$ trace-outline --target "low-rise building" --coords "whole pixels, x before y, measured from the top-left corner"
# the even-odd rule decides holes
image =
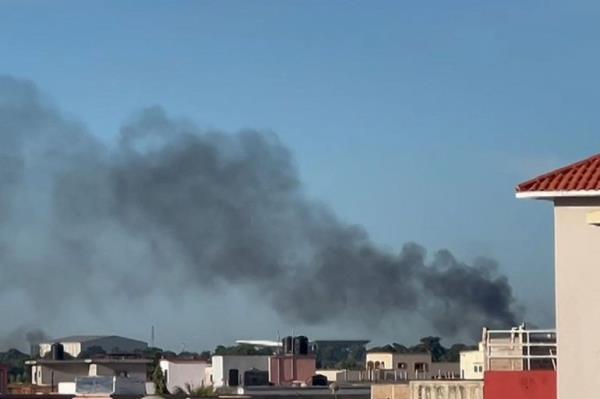
[[[249,373],[265,372],[269,371],[269,355],[259,355],[255,356],[249,355],[216,355],[212,357],[212,365],[209,371],[210,384],[217,388],[225,386],[236,387],[245,385],[245,380]]]
[[[447,379],[460,377],[460,364],[457,362],[433,362],[430,353],[408,353],[386,352],[371,352],[367,354],[366,363],[367,379],[374,381],[389,380],[405,380],[418,379],[441,378]]]
[[[269,381],[275,385],[290,385],[294,383],[301,383],[311,385],[311,381],[316,372],[316,356],[313,354],[300,355],[290,354],[280,354],[269,357]]]
[[[209,366],[207,362],[202,360],[170,359],[161,359],[159,363],[165,377],[167,390],[172,394],[176,394],[178,390],[184,390],[195,389],[205,385],[205,380],[206,370]]]
[[[60,382],[74,382],[76,378],[81,377],[92,376],[125,377],[145,381],[147,378],[148,365],[152,363],[152,360],[146,359],[129,359],[97,358],[95,359],[81,359],[59,360],[41,359],[26,361],[26,365],[30,366],[31,370],[31,381],[34,385],[57,387]]]
[[[485,366],[484,353],[483,343],[480,343],[478,350],[462,351],[460,353],[460,378],[464,379],[473,380],[482,380],[484,376],[484,370]]]

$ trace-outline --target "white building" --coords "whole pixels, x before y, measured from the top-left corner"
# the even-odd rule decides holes
[[[483,380],[484,376],[485,358],[485,353],[483,343],[479,343],[479,350],[461,351],[460,354],[460,371],[462,379],[475,380]]]
[[[179,388],[180,389],[187,390],[188,388],[195,389],[205,385],[206,370],[209,366],[206,361],[198,360],[170,359],[161,359],[159,364],[165,377],[167,389],[171,394],[175,394]]]
[[[153,361],[146,359],[119,359],[102,358],[98,359],[85,359],[57,360],[41,359],[26,361],[25,364],[31,368],[31,382],[36,385],[54,387],[63,382],[73,382],[80,377],[93,377],[100,376],[129,378],[133,380],[146,381],[148,366]]]
[[[591,157],[545,174],[518,185],[516,189],[516,198],[528,198],[546,200],[553,204],[554,218],[554,227],[557,337],[558,349],[558,365],[557,382],[559,399],[587,398],[598,397],[600,389],[600,342],[597,337],[600,326],[600,313],[596,307],[600,302],[600,290],[597,283],[600,278],[600,153]]]
[[[145,350],[149,345],[145,342],[133,339],[113,335],[111,336],[72,336],[54,339],[54,340],[39,343],[39,355],[43,357],[50,352],[53,344],[58,343],[62,344],[64,348],[64,352],[74,357],[78,357],[81,353],[93,347],[97,347],[108,353],[132,353],[138,350]]]
[[[212,366],[208,371],[211,384],[216,388],[226,386],[244,386],[244,373],[256,370],[268,372],[269,368],[269,360],[270,356],[231,355],[216,355],[212,357]]]

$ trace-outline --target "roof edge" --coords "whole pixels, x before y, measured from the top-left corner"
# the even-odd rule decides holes
[[[600,197],[600,190],[573,190],[569,191],[528,191],[516,192],[515,197],[519,199],[549,199],[554,198],[577,197]]]
[[[571,168],[576,167],[600,157],[600,153],[597,153],[586,158],[559,168],[550,171],[530,179],[517,185],[516,190],[517,193],[527,193],[528,191],[523,187],[529,185],[530,185],[541,180],[552,176],[558,173],[561,173]]]

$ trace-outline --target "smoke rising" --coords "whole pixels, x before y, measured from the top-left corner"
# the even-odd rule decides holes
[[[45,311],[77,299],[98,307],[99,298],[109,293],[139,298],[159,290],[167,292],[235,286],[258,289],[278,313],[295,322],[316,324],[333,319],[375,323],[383,316],[396,317],[415,312],[425,317],[440,334],[478,334],[482,325],[507,327],[515,324],[519,315],[508,279],[498,274],[496,262],[482,259],[468,265],[455,259],[446,249],[429,256],[419,244],[406,244],[398,254],[380,249],[361,227],[342,222],[330,208],[305,196],[291,153],[272,133],[249,130],[234,134],[201,130],[190,122],[171,118],[158,106],[142,111],[121,127],[117,144],[107,144],[90,134],[83,125],[65,119],[55,107],[43,98],[32,83],[8,77],[0,77],[0,289],[5,290],[27,290],[36,308]]]

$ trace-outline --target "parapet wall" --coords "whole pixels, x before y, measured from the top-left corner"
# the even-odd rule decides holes
[[[557,399],[556,376],[556,371],[486,371],[484,379],[484,399]]]

